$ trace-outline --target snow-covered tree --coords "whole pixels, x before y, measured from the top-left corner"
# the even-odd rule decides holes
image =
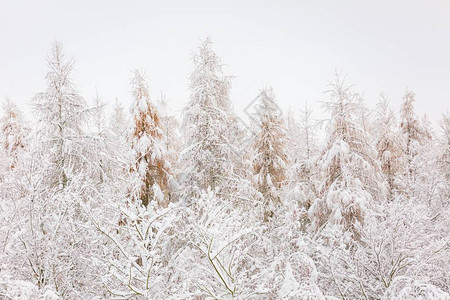
[[[171,202],[168,208],[164,208],[155,201],[150,202],[144,207],[129,197],[124,197],[110,207],[116,212],[108,222],[101,222],[96,215],[88,212],[95,228],[101,236],[102,241],[100,255],[93,255],[95,265],[106,267],[100,279],[106,290],[106,295],[116,299],[129,299],[134,297],[138,299],[168,299],[164,296],[171,295],[167,292],[171,287],[168,278],[175,275],[167,270],[167,266],[172,258],[172,247],[177,250],[173,241],[177,232],[172,226],[180,216],[178,212],[179,208]]]
[[[424,149],[423,146],[432,139],[431,134],[427,128],[422,123],[416,115],[414,108],[415,94],[407,91],[404,96],[401,111],[401,121],[400,125],[402,142],[402,148],[403,152],[402,159],[402,168],[397,177],[397,181],[403,193],[408,197],[414,197],[414,191],[408,188],[418,182],[420,160],[421,160],[420,154],[422,154]]]
[[[404,276],[406,277],[397,277],[392,284],[388,290],[382,295],[381,300],[390,300],[395,299],[395,300],[418,299],[428,299],[445,300],[450,299],[450,294],[446,291],[440,288],[425,281],[419,280]]]
[[[157,102],[158,111],[160,114],[160,124],[162,131],[162,136],[165,143],[164,144],[166,153],[166,157],[169,162],[173,167],[173,170],[175,174],[179,172],[174,171],[177,167],[177,163],[182,145],[182,138],[179,131],[179,123],[175,115],[171,114],[171,109],[167,99],[165,95],[161,95]]]
[[[286,178],[285,172],[288,164],[288,159],[285,148],[287,143],[286,130],[284,121],[276,104],[273,93],[271,89],[263,89],[256,99],[258,105],[255,118],[256,136],[254,140],[255,156],[253,162],[254,172],[255,172],[258,190],[261,194],[264,205],[264,220],[267,221],[273,216],[275,207],[281,203],[279,191]]]
[[[301,134],[301,130],[300,125],[298,121],[294,112],[289,108],[286,119],[286,135],[290,138],[291,146],[287,149],[287,153],[290,161],[294,164],[299,160],[300,160],[303,153],[303,148],[304,144],[302,142],[303,135]]]
[[[182,180],[186,195],[196,195],[200,189],[221,189],[226,188],[226,183],[233,172],[233,145],[230,135],[230,128],[236,123],[229,96],[230,88],[230,78],[223,75],[221,62],[211,48],[211,39],[206,39],[199,49],[199,53],[194,58],[194,70],[190,77],[191,97],[184,110],[183,116],[182,129],[184,135],[185,145],[180,158],[183,169]]]
[[[62,187],[66,186],[72,174],[81,172],[85,163],[83,154],[83,146],[85,139],[83,128],[87,123],[89,114],[86,102],[77,92],[70,76],[73,69],[73,64],[71,60],[67,60],[62,48],[62,43],[55,42],[48,60],[49,71],[46,76],[47,82],[47,86],[46,91],[38,94],[33,98],[33,103],[37,120],[37,139],[41,144],[46,156],[48,160],[47,173],[44,179],[49,182],[50,186],[60,185]]]
[[[106,104],[97,93],[94,99],[93,106],[90,110],[89,126],[88,127],[86,140],[89,141],[89,159],[94,167],[95,172],[92,173],[92,179],[101,184],[110,184],[110,180],[116,176],[116,170],[120,170],[121,167],[119,161],[123,154],[123,148],[118,147],[119,143],[110,131],[107,124],[107,120],[105,112]]]
[[[395,184],[395,176],[401,169],[402,143],[398,132],[396,129],[397,127],[395,115],[392,109],[390,109],[387,97],[382,93],[380,96],[380,100],[377,105],[375,121],[375,125],[377,129],[376,138],[376,143],[377,157],[381,164],[381,169],[388,185],[389,195],[392,199],[394,191],[398,189]]]
[[[303,146],[301,149],[301,158],[304,160],[311,160],[317,154],[318,148],[318,144],[317,146],[318,139],[316,131],[319,124],[312,119],[312,111],[306,103],[304,110],[300,110],[300,136]]]
[[[376,158],[375,150],[364,132],[355,121],[355,111],[359,106],[355,101],[360,97],[337,76],[331,87],[331,102],[326,103],[326,108],[331,112],[331,118],[328,124],[327,145],[321,154],[318,162],[322,172],[322,182],[320,188],[321,198],[316,200],[310,208],[309,213],[314,230],[318,230],[326,225],[331,226],[337,225],[341,227],[343,232],[347,232],[357,240],[361,236],[359,227],[363,225],[366,215],[384,200],[385,190],[379,164]]]
[[[124,107],[121,104],[117,98],[116,98],[112,113],[110,114],[109,121],[109,129],[115,134],[117,138],[124,138],[126,135],[128,119],[127,118]]]
[[[407,162],[406,171],[410,173],[412,172],[410,164],[414,157],[418,152],[418,148],[421,143],[423,143],[424,138],[429,137],[429,134],[422,125],[418,119],[414,110],[415,93],[410,92],[406,92],[403,101],[401,109],[401,125],[400,123],[401,130],[404,136],[404,151],[407,156]]]
[[[26,143],[26,137],[30,130],[27,125],[23,117],[22,112],[18,108],[11,100],[7,99],[3,107],[4,112],[2,118],[0,118],[2,143],[3,150],[6,155],[5,160],[8,160],[8,168],[12,169],[16,164],[20,154],[21,150],[25,147]]]
[[[401,197],[393,201],[387,202],[377,216],[368,219],[364,228],[362,242],[349,249],[338,244],[330,249],[325,249],[319,245],[319,252],[324,251],[324,256],[317,258],[320,266],[324,265],[329,271],[319,276],[324,285],[331,285],[341,297],[355,299],[373,299],[378,298],[387,293],[398,297],[398,292],[391,292],[400,278],[408,278],[412,280],[422,281],[428,285],[445,290],[449,284],[444,273],[448,271],[448,267],[436,267],[441,264],[447,265],[444,261],[448,259],[446,252],[449,247],[447,239],[441,235],[440,231],[434,229],[435,216],[427,206]],[[319,267],[319,274],[324,270]]]
[[[139,194],[139,198],[146,207],[150,201],[155,200],[161,205],[166,206],[170,198],[170,190],[171,166],[166,157],[166,150],[162,134],[163,134],[160,123],[160,117],[155,105],[150,99],[148,87],[143,73],[135,69],[132,81],[132,90],[134,101],[132,108],[133,124],[130,137],[131,143],[135,158],[133,170],[137,173],[141,184],[141,190]]]
[[[19,230],[10,241],[8,248],[11,266],[22,279],[33,282],[40,289],[53,288],[61,298],[73,298],[77,295],[91,296],[97,292],[96,281],[98,270],[91,268],[90,260],[85,258],[96,252],[97,246],[82,209],[83,205],[88,205],[90,210],[95,210],[104,203],[90,201],[90,196],[99,193],[95,184],[96,180],[94,175],[98,170],[92,151],[96,149],[94,138],[86,133],[85,128],[90,114],[86,103],[76,91],[70,77],[72,66],[71,62],[66,60],[60,43],[55,43],[48,60],[49,71],[47,75],[47,87],[45,92],[37,94],[33,101],[36,119],[36,125],[26,158],[22,166],[17,171],[15,184],[19,189],[16,195],[18,219],[11,226],[28,230]]]
[[[288,179],[287,192],[287,198],[296,202],[307,211],[317,196],[317,192],[316,188],[317,184],[318,176],[316,160],[318,151],[316,130],[319,124],[312,120],[312,112],[305,104],[305,110],[300,110],[300,122],[295,122],[291,117],[288,133],[290,140],[290,147],[286,147],[291,150],[290,158],[294,162],[289,168],[287,172]]]
[[[261,234],[262,227],[258,226],[259,222],[251,223],[249,219],[254,220],[250,211],[244,212],[234,206],[232,202],[223,200],[210,191],[204,192],[193,202],[191,209],[184,212],[179,224],[180,232],[177,236],[180,242],[184,241],[185,245],[174,260],[172,267],[174,271],[175,267],[182,270],[172,279],[179,282],[174,290],[178,298],[198,296],[207,299],[223,299],[244,298],[258,295],[261,291],[260,287],[261,283],[259,273],[264,265],[253,254],[251,245]]]
[[[439,141],[439,145],[440,152],[438,156],[438,165],[444,178],[444,185],[443,189],[445,195],[450,196],[450,114],[448,113],[444,115],[443,114],[440,124],[442,132]]]

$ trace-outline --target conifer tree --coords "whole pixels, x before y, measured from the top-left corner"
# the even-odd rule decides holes
[[[45,92],[37,94],[33,100],[38,126],[37,132],[38,140],[46,150],[44,155],[46,155],[49,163],[46,178],[52,186],[58,185],[65,187],[70,179],[71,174],[79,173],[86,165],[85,156],[82,155],[86,141],[83,129],[88,120],[89,114],[86,101],[78,94],[70,77],[71,72],[73,69],[73,64],[71,60],[67,60],[63,51],[61,43],[55,41],[48,62],[48,66],[50,70],[47,75],[47,88]]]
[[[316,131],[317,123],[314,123],[311,116],[312,112],[305,104],[305,109],[300,111],[300,121],[292,126],[296,129],[290,132],[290,145],[289,149],[293,148],[295,149],[290,156],[291,160],[295,157],[293,164],[289,167],[288,174],[289,182],[288,187],[287,196],[306,210],[308,210],[314,200],[317,196],[317,191],[316,189],[318,176],[316,160],[318,151]]]
[[[294,164],[301,159],[302,151],[302,138],[300,125],[296,117],[294,112],[289,108],[286,119],[286,134],[290,137],[291,145],[287,150],[288,155],[290,160]]]
[[[166,157],[169,162],[173,168],[172,171],[176,174],[175,168],[177,168],[177,162],[179,157],[179,153],[182,145],[181,139],[182,140],[179,130],[179,123],[176,117],[170,113],[170,107],[167,98],[162,94],[157,103],[158,111],[160,114],[160,124],[162,131],[162,136],[164,141],[164,145],[166,153]]]
[[[332,100],[325,105],[332,115],[328,125],[327,144],[320,157],[318,162],[322,169],[321,198],[316,200],[310,208],[309,213],[313,228],[317,230],[324,225],[338,225],[345,232],[349,232],[354,239],[358,239],[360,235],[360,228],[363,224],[367,212],[375,207],[383,199],[385,192],[380,167],[376,159],[375,151],[369,142],[364,132],[355,121],[355,115],[359,106],[355,101],[360,97],[337,76],[330,92]]]
[[[422,127],[415,113],[414,108],[415,94],[411,92],[406,92],[403,101],[401,109],[401,122],[400,126],[404,137],[404,152],[406,156],[406,171],[411,174],[413,172],[411,163],[413,159],[418,153],[420,144],[423,142],[423,139],[427,134]]]
[[[85,101],[78,93],[70,77],[73,66],[71,61],[66,59],[60,43],[56,42],[53,46],[48,59],[47,87],[45,91],[36,95],[33,100],[34,110],[37,119],[29,156],[25,167],[27,188],[22,196],[26,204],[20,207],[21,224],[32,229],[20,232],[17,238],[20,242],[15,249],[14,256],[22,258],[20,269],[30,277],[41,290],[50,284],[62,298],[75,298],[87,284],[93,291],[82,290],[81,294],[89,298],[95,291],[93,282],[98,279],[99,269],[93,271],[89,259],[84,259],[94,254],[98,249],[98,243],[92,237],[92,231],[84,211],[105,211],[100,201],[109,197],[99,197],[93,202],[91,196],[101,194],[95,175],[98,171],[96,156],[91,154],[97,149],[96,140],[86,129],[91,113]]]
[[[117,138],[125,137],[126,133],[127,125],[127,119],[124,108],[121,104],[117,98],[114,105],[113,110],[109,118],[109,129],[115,134]]]
[[[162,130],[160,124],[160,117],[155,105],[150,99],[148,87],[143,73],[136,69],[132,83],[132,90],[134,101],[132,108],[133,122],[130,138],[135,160],[132,170],[136,172],[140,182],[139,198],[144,206],[147,206],[149,202],[155,200],[161,205],[166,206],[170,200],[169,185],[169,179],[171,175],[171,167],[169,163],[166,159],[166,153],[162,136]]]
[[[404,96],[401,111],[401,121],[400,126],[402,142],[402,148],[403,152],[402,157],[402,170],[398,173],[397,180],[403,192],[408,198],[414,195],[414,191],[409,188],[418,182],[421,154],[423,154],[425,149],[423,148],[432,138],[431,134],[427,128],[420,121],[416,115],[414,108],[415,94],[407,91]]]
[[[92,149],[91,157],[90,158],[97,172],[92,173],[93,179],[99,183],[103,183],[113,176],[114,169],[116,166],[113,162],[112,147],[111,139],[107,128],[105,112],[106,103],[101,98],[98,93],[94,99],[93,106],[91,110],[90,123],[89,129],[90,129],[89,139],[91,139]]]
[[[199,52],[194,58],[194,70],[190,77],[191,98],[184,110],[182,126],[185,142],[185,146],[180,159],[184,171],[182,176],[186,195],[197,195],[201,189],[218,189],[219,192],[226,187],[226,182],[233,174],[233,142],[230,136],[230,129],[235,120],[229,96],[230,84],[230,78],[223,76],[221,62],[211,48],[211,41],[207,38],[199,48]]]
[[[380,96],[380,100],[377,106],[375,124],[377,129],[376,146],[378,160],[381,162],[381,169],[387,182],[389,195],[392,198],[394,191],[398,189],[395,183],[395,175],[400,171],[401,165],[401,160],[402,152],[401,141],[398,133],[395,115],[392,109],[389,108],[387,97],[382,93]]]
[[[274,213],[275,206],[281,203],[279,191],[286,177],[285,173],[287,166],[287,156],[285,147],[287,142],[286,131],[284,121],[276,104],[272,89],[263,89],[256,99],[258,103],[256,121],[257,134],[254,141],[255,155],[253,162],[254,171],[257,177],[257,182],[258,190],[262,195],[264,206],[264,220],[268,222]]]
[[[314,155],[316,155],[318,150],[316,129],[317,131],[317,124],[312,118],[312,110],[305,103],[305,109],[300,111],[300,136],[304,145],[301,152],[303,160],[309,160],[313,159]]]
[[[18,108],[11,100],[7,99],[3,107],[4,112],[3,116],[0,120],[2,135],[2,142],[4,150],[8,160],[8,169],[13,169],[17,163],[18,158],[20,151],[24,148],[26,143],[25,139],[30,129],[26,125],[22,113]]]

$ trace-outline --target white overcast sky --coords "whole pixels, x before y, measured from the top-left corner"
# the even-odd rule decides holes
[[[153,98],[165,93],[175,111],[179,112],[189,97],[188,78],[192,68],[192,56],[204,37],[210,36],[214,43],[213,47],[226,65],[226,74],[235,76],[232,91],[232,100],[238,113],[256,96],[261,87],[272,85],[282,110],[303,107],[306,100],[317,110],[323,110],[315,103],[329,98],[324,93],[336,69],[348,75],[346,81],[356,85],[355,90],[364,94],[369,105],[374,106],[381,90],[386,93],[397,111],[406,88],[416,92],[416,106],[419,114],[427,113],[434,121],[450,108],[450,1],[398,1],[335,1],[229,1],[196,0],[186,1],[125,1],[111,0],[41,1],[0,0],[0,101],[8,96],[26,111],[34,94],[45,89],[46,55],[54,39],[63,42],[66,53],[75,59],[75,70],[72,77],[82,95],[90,102],[97,91],[104,101],[113,103],[116,95],[126,108],[131,104],[130,87],[131,69],[145,68]]]

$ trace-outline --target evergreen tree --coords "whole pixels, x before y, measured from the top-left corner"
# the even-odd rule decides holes
[[[17,261],[22,261],[18,266],[19,272],[28,280],[32,280],[41,290],[51,285],[62,298],[91,297],[100,290],[96,286],[101,268],[93,269],[89,258],[98,251],[99,245],[93,236],[85,211],[99,212],[99,208],[105,216],[105,199],[109,198],[103,194],[97,179],[98,165],[95,157],[92,153],[98,149],[96,145],[97,139],[86,130],[91,112],[83,98],[76,91],[70,77],[72,63],[66,59],[60,43],[56,42],[48,59],[47,87],[45,91],[36,95],[33,101],[37,122],[27,160],[21,172],[25,174],[26,188],[20,197],[23,205],[18,206],[20,215],[19,224],[28,230],[20,231],[15,238],[13,257]],[[93,200],[92,195],[101,195]],[[91,287],[86,291],[85,286]]]
[[[50,70],[47,74],[47,87],[46,91],[36,95],[33,100],[35,111],[37,118],[37,138],[43,149],[45,149],[43,155],[47,157],[48,163],[46,181],[49,181],[50,186],[58,185],[65,187],[72,174],[80,173],[86,166],[85,156],[80,154],[84,151],[84,145],[86,141],[83,129],[88,120],[89,114],[86,101],[78,94],[70,77],[70,74],[73,69],[73,64],[71,60],[67,60],[63,52],[61,43],[55,41],[48,62],[48,66]]]
[[[211,48],[211,41],[207,38],[199,49],[199,53],[194,58],[194,70],[190,77],[191,97],[184,111],[182,126],[185,141],[185,145],[180,158],[183,169],[182,179],[184,186],[184,193],[188,195],[198,194],[201,189],[218,189],[219,192],[226,188],[226,183],[233,173],[233,142],[229,135],[232,127],[235,122],[235,118],[229,97],[230,79],[222,75],[222,64]]]
[[[336,75],[336,79],[330,91],[332,100],[325,105],[331,113],[331,117],[328,127],[327,145],[321,154],[318,162],[322,170],[322,182],[320,188],[321,198],[316,200],[310,208],[309,213],[313,227],[316,231],[325,225],[338,225],[345,232],[349,232],[354,239],[358,239],[360,235],[360,226],[364,225],[364,220],[367,213],[383,200],[385,190],[379,164],[376,159],[375,151],[369,142],[364,131],[360,128],[355,120],[355,115],[359,105],[355,102],[360,97]]]

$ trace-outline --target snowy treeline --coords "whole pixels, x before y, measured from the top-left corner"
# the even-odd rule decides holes
[[[255,111],[248,129],[237,117],[230,98],[231,78],[223,74],[221,62],[207,39],[198,49],[190,79],[191,95],[180,120],[168,111],[166,99],[154,99],[143,71],[134,71],[130,86],[133,102],[130,112],[117,103],[106,113],[106,105],[98,95],[90,105],[77,91],[71,75],[73,65],[58,42],[54,44],[48,58],[47,88],[32,99],[33,120],[25,120],[19,108],[9,100],[4,104],[0,122],[0,299],[426,299],[450,299],[450,115],[443,116],[439,126],[434,128],[426,118],[419,118],[414,110],[415,94],[406,92],[401,108],[392,109],[383,93],[377,106],[369,109],[359,94],[338,75],[332,80],[325,105],[329,112],[324,139],[318,132],[319,126],[307,108],[299,113],[283,114],[277,106],[274,91],[265,87],[255,99]]]

